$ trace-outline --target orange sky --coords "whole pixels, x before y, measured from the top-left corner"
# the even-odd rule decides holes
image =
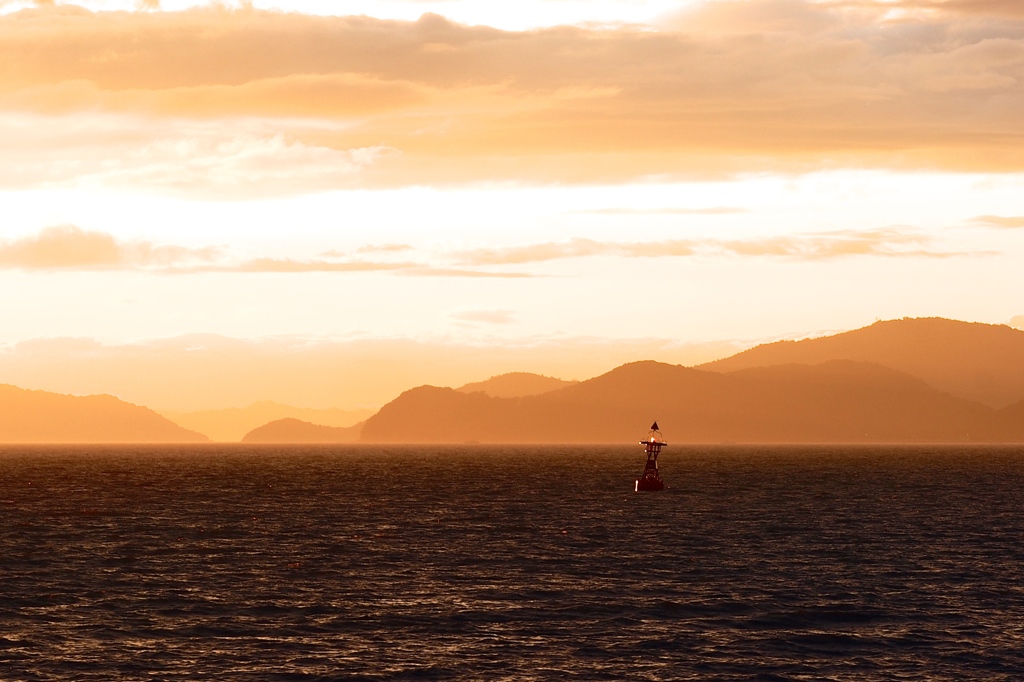
[[[0,1],[0,277],[0,382],[84,393],[102,391],[165,408],[218,407],[274,398],[312,407],[376,405],[416,382],[460,383],[515,369],[583,379],[625,361],[645,357],[691,364],[764,339],[852,328],[883,318],[932,315],[1004,323],[1024,310],[1024,8],[1010,0],[718,0],[683,2],[528,0],[514,5],[474,0],[217,4],[162,2],[27,3]],[[252,351],[254,379],[217,394],[204,387],[188,341],[197,337]],[[316,347],[331,372],[289,371],[298,349]],[[167,369],[158,383],[132,375],[141,353],[147,373]]]

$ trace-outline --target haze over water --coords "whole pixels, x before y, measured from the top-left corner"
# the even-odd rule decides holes
[[[1024,673],[1024,554],[1019,541],[1024,529],[1024,447],[670,447],[660,459],[669,490],[644,496],[630,492],[644,456],[634,447],[186,447],[156,448],[7,448],[0,453],[0,664],[4,679],[659,679],[1012,680]]]

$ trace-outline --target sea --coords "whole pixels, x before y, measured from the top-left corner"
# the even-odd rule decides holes
[[[641,448],[594,446],[275,446],[212,445],[164,447],[6,447],[0,451],[0,680],[1024,680],[1024,447],[902,446],[670,446],[659,459],[668,489],[653,494],[632,492],[645,458]]]

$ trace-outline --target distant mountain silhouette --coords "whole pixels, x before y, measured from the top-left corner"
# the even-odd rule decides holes
[[[242,439],[243,443],[352,443],[358,440],[363,424],[359,424],[349,427],[334,427],[319,425],[292,418],[285,418],[268,423],[247,433]]]
[[[355,410],[299,408],[270,401],[261,401],[244,408],[231,408],[183,413],[166,411],[161,413],[175,423],[208,436],[211,440],[225,442],[237,442],[254,429],[267,423],[285,418],[292,418],[331,427],[348,427],[364,420],[375,412],[372,410]]]
[[[521,443],[628,443],[642,436],[648,424],[657,418],[669,442],[970,442],[994,438],[1013,430],[1003,423],[1012,416],[998,414],[988,407],[940,392],[916,378],[879,365],[849,361],[832,361],[814,365],[783,365],[723,373],[650,362],[630,363],[603,375],[557,391],[519,398],[492,398],[480,393],[463,394],[451,389],[424,386],[405,392],[364,423],[361,441],[404,443],[458,442]]]
[[[127,403],[108,395],[95,395],[82,397],[23,389],[8,385],[0,385],[0,443],[190,443],[208,441],[204,435],[182,428],[147,408]]]
[[[749,368],[795,363],[816,364],[831,360],[850,360],[875,363],[917,377],[935,388],[953,395],[997,408],[1004,407],[1024,398],[1024,331],[1005,326],[963,322],[938,318],[906,319],[878,322],[867,327],[829,337],[764,344],[724,359],[701,365],[699,369],[727,372]]]
[[[484,381],[467,384],[454,390],[463,393],[482,392],[491,397],[502,398],[514,398],[540,394],[560,389],[578,383],[526,372],[513,372],[492,377]]]

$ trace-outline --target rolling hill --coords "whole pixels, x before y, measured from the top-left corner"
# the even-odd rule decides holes
[[[361,432],[362,424],[358,424],[350,427],[335,427],[319,425],[292,418],[285,418],[268,423],[249,432],[240,440],[244,443],[276,443],[285,444],[338,443],[353,443],[357,441]]]

